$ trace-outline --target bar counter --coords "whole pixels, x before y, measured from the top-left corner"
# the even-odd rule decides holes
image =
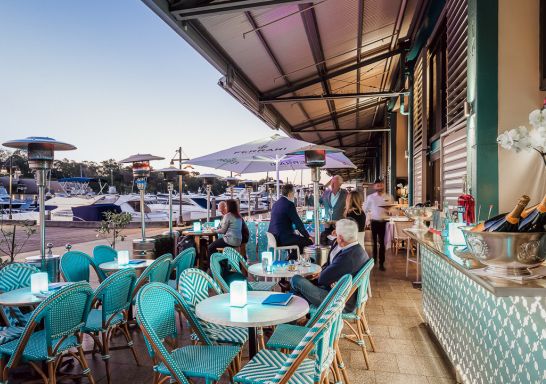
[[[455,255],[453,246],[446,244],[440,236],[427,232],[405,230],[411,239],[418,244],[418,253],[421,260],[422,276],[423,307],[425,319],[457,371],[460,380],[465,383],[546,383],[546,279],[516,281],[478,275],[465,265],[465,261]]]

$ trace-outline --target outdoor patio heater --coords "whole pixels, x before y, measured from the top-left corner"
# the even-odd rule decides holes
[[[139,255],[146,254],[145,250],[153,249],[154,239],[147,239],[145,231],[145,191],[147,184],[147,180],[151,173],[150,161],[157,160],[163,160],[163,157],[156,156],[149,154],[136,154],[120,161],[122,163],[131,163],[132,165],[133,177],[134,179],[140,194],[140,204],[141,226],[141,238],[133,240],[133,250],[137,249],[144,251]],[[149,243],[153,245],[143,246]],[[135,243],[138,246],[135,248]]]
[[[45,272],[46,268],[45,211],[45,189],[47,178],[47,171],[51,169],[53,163],[55,151],[75,150],[77,148],[69,143],[60,142],[48,137],[28,137],[24,139],[10,141],[3,143],[4,147],[22,149],[27,151],[29,167],[33,170],[38,188],[39,198],[40,247],[41,265],[41,269]]]
[[[247,203],[248,209],[248,217],[250,221],[252,209],[251,194],[252,193],[255,182],[254,180],[250,180],[246,179],[248,180],[243,180],[242,182],[245,186],[245,190],[247,191],[248,201],[248,205]]]
[[[229,176],[231,177],[228,177],[224,178],[224,181],[226,181],[228,187],[229,187],[231,199],[234,199],[234,187],[238,185],[240,181],[238,178]]]
[[[314,225],[314,245],[306,248],[307,251],[313,256],[317,262],[323,258],[324,254],[328,251],[327,247],[322,247],[320,244],[320,200],[319,189],[320,173],[321,167],[326,166],[326,154],[329,153],[343,152],[340,150],[332,147],[321,145],[309,145],[289,154],[292,155],[304,155],[305,162],[306,166],[310,168],[311,172],[311,177],[313,184],[313,205],[314,211],[313,215]]]
[[[197,176],[197,177],[202,179],[206,189],[207,197],[207,221],[205,222],[210,223],[211,203],[210,199],[212,186],[216,179],[221,178],[217,175],[213,174],[201,174]]]
[[[169,236],[173,237],[173,224],[172,226],[173,218],[173,211],[172,209],[173,205],[172,196],[174,188],[174,182],[178,176],[183,176],[189,174],[189,172],[185,170],[174,167],[174,164],[171,164],[169,167],[156,170],[156,172],[161,172],[167,181],[168,198],[169,210]],[[179,208],[181,210],[181,204]],[[178,192],[181,193],[181,191]]]

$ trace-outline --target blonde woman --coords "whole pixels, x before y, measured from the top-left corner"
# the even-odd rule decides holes
[[[346,198],[345,210],[344,214],[345,218],[352,219],[357,223],[358,227],[358,241],[363,248],[364,246],[364,234],[365,229],[366,217],[365,213],[363,209],[363,200],[361,194],[357,191],[351,191]]]

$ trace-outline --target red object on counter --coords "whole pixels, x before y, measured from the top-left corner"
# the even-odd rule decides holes
[[[459,196],[458,201],[458,207],[464,207],[463,219],[465,223],[469,225],[475,223],[475,200],[473,196],[469,194],[464,194]]]

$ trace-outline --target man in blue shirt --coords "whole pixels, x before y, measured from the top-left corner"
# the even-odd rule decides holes
[[[281,191],[282,195],[277,202],[274,203],[271,213],[271,218],[268,231],[274,235],[277,241],[278,246],[298,245],[301,255],[303,252],[303,247],[313,244],[313,240],[305,228],[303,223],[297,212],[296,207],[293,201],[294,197],[294,187],[290,184],[284,184]],[[296,259],[296,252],[293,252],[289,258]],[[298,230],[299,234],[294,233],[294,227]]]
[[[336,224],[336,241],[330,250],[329,257],[320,274],[306,278],[296,274],[291,281],[292,292],[304,298],[311,304],[317,307],[320,305],[330,290],[339,279],[346,274],[350,274],[354,277],[369,259],[368,254],[358,242],[358,228],[357,223],[349,219],[341,219]],[[356,300],[356,295],[353,295],[346,303],[345,310],[349,312],[355,310]],[[318,277],[316,284],[311,281]]]

